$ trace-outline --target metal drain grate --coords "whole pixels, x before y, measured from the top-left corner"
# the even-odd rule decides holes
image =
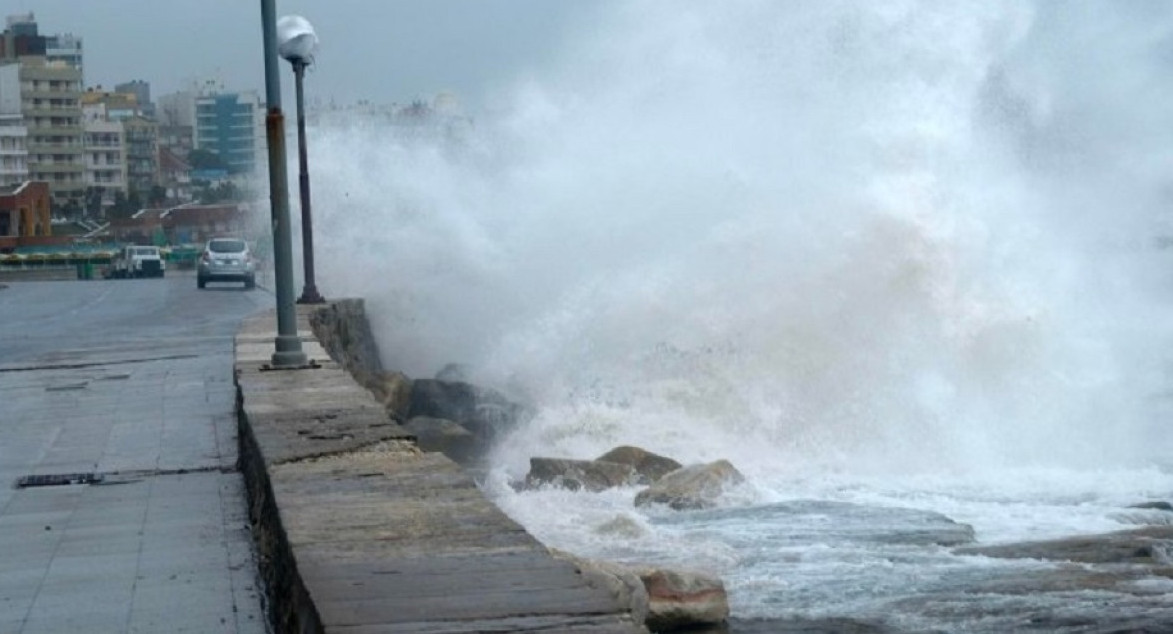
[[[96,473],[74,473],[72,474],[61,474],[29,475],[20,477],[16,483],[16,488],[63,486],[100,483],[104,480],[104,475]]]

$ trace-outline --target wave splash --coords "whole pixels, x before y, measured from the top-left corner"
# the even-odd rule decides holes
[[[634,444],[687,461],[728,458],[752,474],[990,472],[1016,464],[1094,469],[1150,461],[1169,449],[1156,423],[1162,386],[1167,256],[1151,246],[1164,229],[1170,116],[1152,103],[1170,10],[1063,8],[1009,1],[957,7],[923,2],[702,3],[673,1],[601,6],[552,72],[507,88],[509,109],[478,118],[474,132],[457,144],[405,140],[395,128],[369,125],[313,130],[321,288],[366,297],[387,366],[425,377],[451,361],[469,365],[476,380],[511,390],[536,404],[538,415],[497,449],[499,468],[518,477],[532,454],[591,458],[618,444]],[[1106,21],[1122,36],[1095,28]]]

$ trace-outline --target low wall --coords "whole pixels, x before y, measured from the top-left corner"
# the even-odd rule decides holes
[[[275,331],[273,311],[246,319],[236,339],[235,361],[240,429],[240,468],[245,477],[261,575],[266,586],[273,629],[278,632],[589,632],[646,632],[606,588],[584,576],[572,563],[553,557],[547,549],[486,499],[467,472],[441,454],[421,451],[412,438],[352,376],[381,371],[361,300],[343,300],[319,307],[298,306],[298,333],[314,367],[295,370],[269,369]]]

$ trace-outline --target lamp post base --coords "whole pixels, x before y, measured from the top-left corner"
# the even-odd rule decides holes
[[[301,295],[297,300],[296,304],[321,304],[326,303],[326,300],[322,297],[314,286],[305,286]]]

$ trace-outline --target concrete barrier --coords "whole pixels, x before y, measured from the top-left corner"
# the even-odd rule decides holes
[[[274,630],[280,632],[541,632],[614,633],[646,632],[605,588],[584,577],[576,566],[557,557],[487,500],[469,475],[442,454],[421,452],[412,439],[352,377],[344,365],[362,371],[378,370],[378,355],[359,299],[298,308],[298,333],[317,368],[278,371],[267,367],[276,330],[272,311],[246,320],[236,339],[236,377],[241,444],[240,459],[249,495],[250,513]]]

